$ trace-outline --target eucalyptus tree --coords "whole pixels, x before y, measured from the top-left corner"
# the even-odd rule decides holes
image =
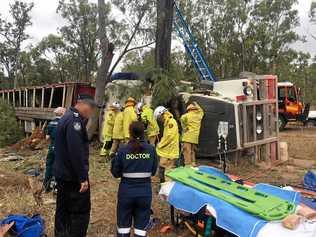
[[[27,3],[20,1],[15,0],[10,6],[9,12],[10,16],[9,20],[1,16],[0,17],[0,62],[4,67],[7,73],[10,80],[13,81],[13,86],[17,87],[19,82],[18,79],[18,72],[20,68],[20,61],[21,47],[23,42],[27,40],[30,36],[26,32],[27,27],[32,25],[30,13],[34,5],[33,3]]]

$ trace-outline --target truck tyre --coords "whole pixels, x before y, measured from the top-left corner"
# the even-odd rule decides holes
[[[287,120],[283,117],[285,116],[279,115],[279,122],[278,120],[279,127],[279,131],[283,131],[285,128],[287,124]]]

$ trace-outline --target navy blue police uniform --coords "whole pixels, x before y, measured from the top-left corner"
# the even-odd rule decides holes
[[[56,117],[56,118],[49,122],[48,126],[47,127],[47,135],[49,135],[50,139],[50,144],[48,150],[46,161],[46,166],[44,180],[44,186],[46,190],[49,190],[50,187],[49,186],[51,179],[52,181],[53,173],[53,166],[55,158],[55,153],[54,149],[55,145],[55,141],[57,126],[60,119],[60,117]]]
[[[134,223],[134,237],[146,236],[146,228],[149,223],[151,212],[152,193],[151,180],[151,176],[154,176],[156,172],[158,163],[156,152],[154,147],[145,142],[141,142],[142,146],[142,149],[140,153],[132,153],[132,146],[130,142],[119,149],[116,157],[112,161],[111,172],[115,178],[121,178],[118,194],[117,213],[117,237],[129,237],[131,231],[132,223]]]
[[[57,182],[57,196],[55,222],[55,237],[85,237],[89,223],[91,206],[90,195],[90,189],[83,193],[79,192],[81,185],[81,183],[88,180],[89,164],[89,145],[86,127],[86,122],[75,108],[70,108],[60,120],[56,131],[55,150],[54,175]]]

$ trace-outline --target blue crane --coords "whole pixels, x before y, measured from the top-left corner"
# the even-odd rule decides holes
[[[204,81],[206,80],[215,82],[217,79],[214,73],[208,65],[197,43],[190,30],[188,25],[185,20],[176,2],[174,0],[175,13],[174,20],[174,24],[177,32],[183,43],[187,53],[188,53],[192,60],[196,69],[198,72],[201,80]]]

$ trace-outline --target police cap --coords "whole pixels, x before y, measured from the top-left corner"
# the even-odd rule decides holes
[[[86,103],[93,107],[97,107],[97,105],[95,101],[94,102],[94,97],[88,94],[79,94],[77,98],[77,101],[82,101],[80,102]]]

